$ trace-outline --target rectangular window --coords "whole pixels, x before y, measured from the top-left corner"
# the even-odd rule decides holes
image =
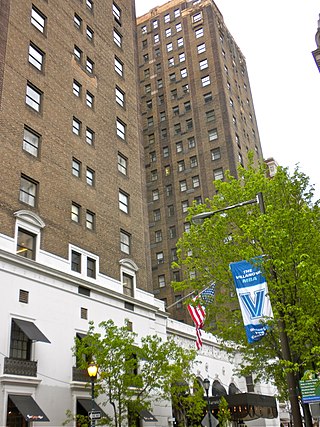
[[[116,123],[116,133],[121,139],[125,140],[126,138],[126,126],[122,121],[117,118]]]
[[[42,33],[44,33],[45,29],[46,19],[45,15],[44,15],[34,6],[32,6],[31,15],[31,24],[36,28]]]
[[[186,84],[182,86],[182,89],[184,94],[189,93],[189,86],[190,85]]]
[[[95,214],[92,212],[87,210],[86,213],[86,223],[85,221],[86,228],[93,231],[95,228]]]
[[[28,56],[29,63],[30,63],[36,68],[41,71],[42,71],[43,67],[44,57],[44,52],[35,45],[31,43],[30,42],[29,49],[29,58]]]
[[[159,43],[160,39],[159,34],[155,34],[154,37],[154,43]]]
[[[151,116],[147,118],[147,125],[148,127],[152,127],[154,124],[153,116]]]
[[[185,213],[188,211],[189,203],[187,200],[185,201],[183,201],[181,202],[182,212]]]
[[[197,47],[197,51],[199,55],[200,54],[206,51],[206,48],[205,43],[201,43],[203,44],[199,44]]]
[[[184,46],[184,39],[181,37],[177,39],[177,47],[179,48]]]
[[[176,143],[176,152],[179,153],[183,151],[183,143],[180,141]]]
[[[95,182],[95,171],[92,169],[88,167],[87,166],[86,175],[86,183],[90,186],[94,186]]]
[[[190,119],[186,120],[187,131],[188,130],[194,129],[193,128],[193,120],[191,119]]]
[[[211,111],[207,111],[206,114],[206,121],[209,122],[215,121],[215,111],[213,110],[209,110]]]
[[[12,320],[11,328],[10,351],[10,358],[24,360],[31,360],[31,354],[32,340],[28,338],[28,337],[16,323]]]
[[[121,25],[121,10],[117,5],[116,3],[113,3],[112,9],[114,18],[116,22],[120,25]]]
[[[157,81],[157,85],[158,89],[162,88],[163,87],[163,83],[162,79],[158,79]]]
[[[164,111],[163,111],[161,112],[160,113],[160,120],[161,122],[166,120],[166,115]]]
[[[195,137],[191,137],[189,138],[188,139],[188,147],[190,148],[194,148],[196,144]]]
[[[141,27],[141,32],[142,34],[146,34],[147,32],[147,26],[145,25]]]
[[[185,62],[186,56],[185,58],[185,53],[183,52],[179,54],[179,60],[180,64],[181,62]]]
[[[198,22],[202,20],[202,12],[199,12],[195,14],[192,17],[192,22],[194,23]]]
[[[172,185],[170,184],[166,186],[166,196],[169,197],[173,194]]]
[[[91,74],[93,74],[94,70],[94,62],[88,57],[87,56],[86,65],[86,71]]]
[[[222,168],[218,168],[218,169],[213,170],[213,174],[214,180],[222,180],[224,177],[223,173],[223,169]]]
[[[78,160],[74,158],[73,157],[72,164],[72,175],[73,175],[79,178],[81,174],[81,162]]]
[[[115,44],[121,48],[122,46],[122,36],[115,28],[113,31],[113,39]]]
[[[157,243],[162,241],[162,232],[161,230],[157,230],[156,232],[155,230],[155,242]]]
[[[122,277],[123,279],[123,291],[124,295],[127,295],[133,297],[134,295],[134,280],[133,276],[123,273]],[[132,330],[132,322],[131,324],[131,332]],[[127,325],[129,326],[128,323]]]
[[[82,56],[82,52],[80,48],[78,48],[75,44],[74,46],[74,51],[73,49],[74,55],[74,57],[76,61],[81,62]]]
[[[131,236],[127,233],[126,232],[121,230],[120,233],[120,250],[125,253],[128,254],[130,254],[131,238]]]
[[[26,90],[26,96],[25,100],[26,104],[30,106],[33,109],[38,112],[40,112],[41,104],[42,92],[34,86],[29,83],[27,83]]]
[[[171,28],[167,28],[165,31],[165,35],[166,37],[170,37],[172,33]]]
[[[155,201],[159,200],[159,191],[160,190],[156,189],[152,191],[152,200]]]
[[[81,120],[80,122],[77,118],[73,117],[72,127],[72,131],[74,134],[79,136],[81,132]]]
[[[87,277],[94,278],[96,278],[96,260],[89,257],[87,257]]]
[[[174,125],[174,131],[176,135],[181,133],[181,125],[182,124],[178,123]]]
[[[35,260],[36,237],[37,236],[27,231],[20,228],[18,228],[17,244],[16,253],[17,255],[25,257],[29,259],[31,259]]]
[[[166,285],[165,279],[165,275],[159,275],[158,278],[158,283],[160,288],[165,287]]]
[[[192,102],[188,101],[184,103],[184,107],[186,112],[190,111],[191,109],[191,103]]]
[[[92,12],[93,10],[93,1],[91,0],[86,0],[86,5],[88,9]]]
[[[173,50],[173,46],[172,42],[168,43],[166,46],[167,52],[169,52]]]
[[[76,272],[81,273],[81,254],[75,251],[72,251],[71,254],[71,270]]]
[[[129,196],[125,193],[121,191],[119,191],[119,209],[124,212],[127,213],[129,212]]]
[[[78,97],[80,97],[81,93],[81,91],[82,87],[80,83],[75,80],[73,80],[73,94]]]
[[[176,26],[176,32],[178,32],[182,31],[182,24],[181,23],[177,23]]]
[[[91,43],[93,40],[94,36],[94,32],[90,26],[89,28],[88,24],[86,28],[86,34],[87,38]]]
[[[219,160],[221,157],[220,148],[216,148],[212,150],[211,151],[211,159],[214,160]]]
[[[179,182],[180,190],[182,192],[188,191],[187,190],[187,184],[186,180],[183,180]]]
[[[208,131],[209,142],[210,141],[212,141],[217,139],[218,138],[218,134],[217,129],[212,129]]]
[[[170,21],[170,14],[166,14],[164,17],[164,21],[165,23],[169,23]]]
[[[40,139],[40,135],[36,133],[30,129],[26,128],[24,128],[23,145],[23,150],[36,157],[38,157],[39,151]]]
[[[200,70],[204,70],[204,69],[208,68],[208,61],[207,59],[203,59],[205,60],[201,60],[199,63],[199,66]]]
[[[82,25],[82,20],[78,14],[77,16],[76,12],[74,15],[74,19],[73,19],[75,27],[80,30]]]
[[[153,211],[153,215],[154,221],[158,221],[162,218],[161,217],[160,209],[157,209]]]
[[[94,133],[91,129],[87,128],[86,129],[86,143],[90,144],[88,145],[93,145],[94,141]]]
[[[190,167],[193,168],[198,166],[197,157],[198,156],[193,156],[191,157],[190,158]]]
[[[152,170],[150,174],[151,181],[156,181],[158,178],[158,174],[157,169],[153,170]]]
[[[180,16],[180,9],[175,9],[174,12],[174,17],[176,18]]]
[[[167,207],[168,211],[168,217],[173,217],[174,215],[174,205],[170,205]]]
[[[176,227],[174,226],[170,226],[169,229],[169,235],[170,239],[172,239],[176,237]]]
[[[115,71],[121,76],[123,76],[123,64],[116,56],[115,58]]]
[[[80,221],[80,205],[76,204],[77,203],[72,203],[71,212],[71,220],[77,223],[81,222]]]
[[[86,104],[89,108],[93,108],[94,106],[94,95],[92,95],[88,90],[86,93]]]
[[[158,20],[154,20],[152,23],[153,29],[159,28],[158,27]]]
[[[204,34],[204,32],[203,27],[202,27],[195,29],[195,37],[198,38],[202,37]]]
[[[208,75],[201,78],[201,83],[202,87],[206,87],[206,86],[210,85],[211,81],[210,80],[210,76]]]
[[[184,160],[180,160],[179,162],[178,160],[178,172],[181,172],[185,170],[185,164]]]
[[[192,177],[192,184],[193,188],[196,188],[200,186],[200,181],[199,176],[196,176]]]
[[[125,157],[120,153],[118,153],[118,171],[125,175],[127,175],[127,158]]]
[[[158,252],[160,253],[156,253],[156,258],[157,264],[163,264],[164,262],[164,256],[163,252]]]
[[[212,101],[213,97],[212,98],[212,93],[210,92],[208,93],[207,93],[203,95],[204,101],[206,103],[208,103]]]
[[[20,193],[19,200],[22,202],[34,207],[36,206],[36,202],[38,183],[30,178],[24,175],[21,176],[20,185]]]

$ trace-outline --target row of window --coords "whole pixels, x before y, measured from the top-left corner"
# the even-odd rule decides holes
[[[180,17],[181,13],[179,8],[178,8],[173,11],[173,19]],[[164,23],[166,24],[170,22],[171,22],[171,17],[170,13],[167,13],[164,17]],[[158,19],[154,19],[152,22],[152,27],[153,29],[157,29],[159,27],[159,23]],[[142,34],[146,34],[148,30],[147,29],[147,25],[143,25],[141,28],[141,32]]]

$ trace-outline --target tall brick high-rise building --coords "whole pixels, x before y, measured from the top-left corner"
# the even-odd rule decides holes
[[[175,293],[170,286],[171,281],[179,280],[179,272],[170,268],[171,262],[176,259],[176,241],[189,226],[185,221],[188,206],[212,196],[215,192],[214,181],[223,179],[225,170],[229,170],[237,177],[237,164],[247,165],[249,150],[253,151],[255,163],[263,159],[253,104],[245,58],[224,23],[223,17],[213,0],[172,0],[160,6],[156,7],[137,19],[140,91],[145,154],[150,239],[151,245],[154,294],[170,306],[181,299],[181,293]],[[178,320],[189,321],[183,306],[179,301],[169,312]]]
[[[125,280],[127,292],[131,294],[134,281],[139,288],[147,290],[150,285],[147,225],[140,219],[146,217],[145,190],[143,165],[143,149],[139,132],[139,118],[137,105],[135,19],[134,1],[64,1],[25,0],[17,1],[2,0],[0,10],[1,37],[0,54],[0,121],[1,135],[0,154],[1,170],[0,233],[16,239],[16,253],[37,261],[43,250],[65,259],[71,274],[95,280],[100,273],[117,280]]]

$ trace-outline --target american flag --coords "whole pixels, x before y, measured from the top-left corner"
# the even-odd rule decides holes
[[[193,304],[189,304],[187,307],[190,315],[195,325],[196,331],[196,346],[198,350],[202,347],[201,330],[203,328],[206,314],[205,309],[206,305],[212,302],[215,292],[215,285],[213,282],[209,287],[204,290],[193,299]],[[199,300],[199,304],[194,303]]]

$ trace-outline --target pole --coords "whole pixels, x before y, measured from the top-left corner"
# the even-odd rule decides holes
[[[94,410],[95,409],[94,402],[94,377],[91,377],[91,395],[92,407],[92,411],[91,413],[92,415]],[[91,426],[91,427],[95,427],[95,420],[91,414]]]
[[[211,413],[210,410],[209,393],[209,390],[206,389],[207,401],[207,407],[209,422],[209,427],[212,427]]]

